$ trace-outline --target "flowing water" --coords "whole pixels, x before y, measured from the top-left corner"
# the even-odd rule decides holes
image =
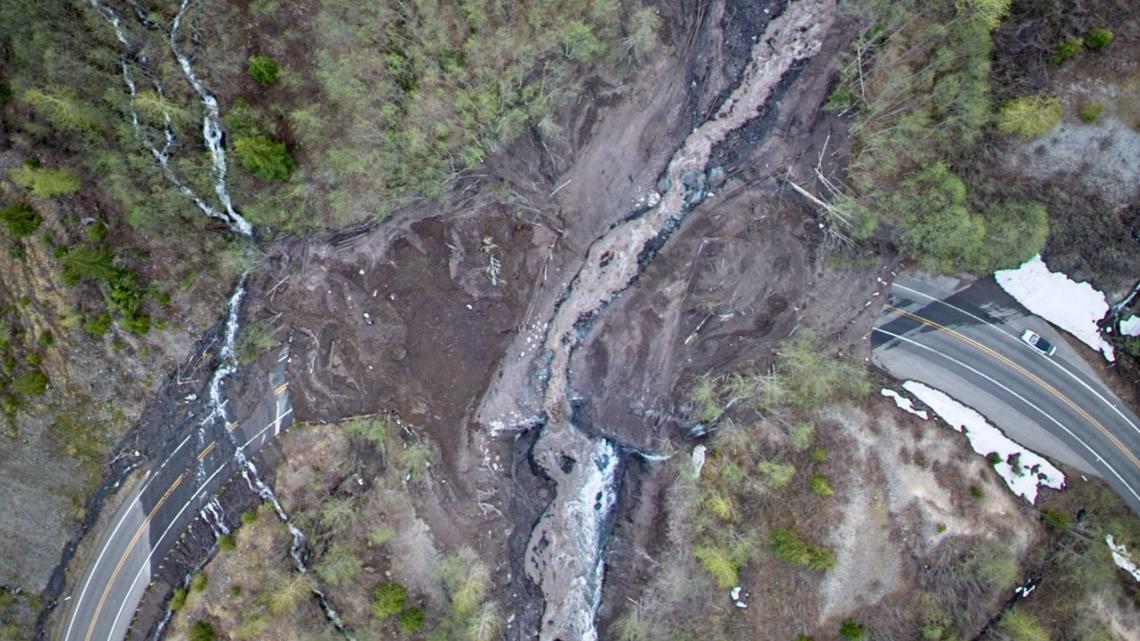
[[[249,223],[234,210],[226,185],[227,165],[217,99],[205,87],[195,73],[189,59],[178,47],[178,37],[183,17],[190,4],[190,0],[182,0],[179,10],[174,19],[169,34],[170,47],[184,75],[199,97],[204,108],[202,132],[211,156],[214,173],[214,190],[225,211],[223,217],[234,232],[247,237],[253,233]]]
[[[752,59],[741,82],[713,117],[692,131],[670,161],[662,182],[665,192],[655,206],[638,217],[623,222],[592,243],[582,265],[550,321],[544,344],[549,366],[545,374],[543,404],[546,420],[531,452],[532,459],[556,485],[556,496],[531,533],[524,566],[529,577],[541,587],[545,604],[539,641],[578,639],[592,641],[597,639],[595,620],[602,589],[605,533],[616,498],[618,461],[616,448],[606,440],[591,437],[576,426],[570,402],[569,368],[572,352],[589,332],[593,320],[632,283],[689,212],[707,196],[706,185],[713,172],[705,172],[712,149],[730,133],[754,118],[793,63],[816,54],[830,25],[835,0],[800,0],[791,2],[781,16],[770,22],[752,50]]]
[[[206,90],[194,75],[188,59],[180,55],[174,40],[182,15],[188,3],[184,1],[170,36],[171,47],[183,71],[202,100],[205,111],[203,122],[203,134],[212,159],[215,179],[214,188],[225,210],[219,211],[209,204],[177,176],[170,165],[169,153],[175,139],[170,113],[164,110],[163,144],[160,149],[143,130],[136,108],[138,88],[130,69],[129,62],[133,48],[128,39],[120,18],[114,9],[97,0],[89,0],[89,4],[110,23],[122,47],[120,62],[122,76],[129,95],[129,117],[135,136],[160,166],[163,175],[205,215],[223,221],[236,233],[248,237],[253,233],[250,224],[233,209],[232,202],[225,185],[226,165],[216,99]],[[137,3],[133,3],[141,21],[149,28],[158,28],[155,24],[145,17]],[[165,89],[156,76],[152,83],[160,99],[165,99]],[[145,64],[145,57],[139,53],[139,62]]]

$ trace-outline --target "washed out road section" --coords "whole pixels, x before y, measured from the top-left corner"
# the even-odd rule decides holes
[[[69,605],[61,638],[65,641],[119,641],[125,637],[151,578],[152,571],[214,494],[239,469],[232,443],[238,443],[249,457],[291,423],[292,413],[285,377],[285,354],[270,371],[265,395],[248,417],[239,422],[215,422],[203,446],[195,449],[192,431],[200,427],[195,419],[187,425],[186,436],[178,442],[164,460],[158,461],[112,519],[108,530],[97,544],[91,564],[72,592],[63,597]],[[195,470],[198,466],[205,470],[203,477],[197,480]]]

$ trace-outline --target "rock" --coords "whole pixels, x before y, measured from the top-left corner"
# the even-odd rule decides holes
[[[691,170],[689,170],[682,173],[681,178],[682,185],[686,188],[692,190],[703,189],[705,185],[705,177],[703,173]]]
[[[715,166],[708,170],[707,175],[708,184],[714,189],[722,186],[726,179],[726,174],[723,168],[719,166]]]
[[[672,185],[672,181],[667,175],[663,175],[659,180],[657,184],[657,192],[662,194],[667,193],[671,189]]]

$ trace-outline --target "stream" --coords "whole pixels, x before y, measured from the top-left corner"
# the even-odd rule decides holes
[[[199,210],[209,217],[224,221],[233,232],[245,237],[252,236],[252,226],[233,209],[232,201],[225,184],[226,166],[217,101],[205,88],[194,74],[189,59],[178,50],[176,40],[182,17],[190,1],[183,1],[169,36],[170,46],[184,74],[199,96],[204,108],[203,125],[203,137],[211,155],[214,174],[214,189],[224,209],[219,211],[208,203],[175,174],[169,163],[169,151],[175,139],[170,113],[164,112],[163,145],[160,150],[144,131],[136,109],[138,89],[129,65],[133,48],[126,36],[121,19],[115,11],[100,0],[89,0],[90,6],[110,23],[121,46],[120,63],[123,80],[129,95],[129,117],[135,136],[159,165],[164,176],[181,193],[190,199]],[[161,99],[165,97],[165,90],[157,76],[153,80],[154,89]],[[140,15],[140,21],[149,28],[156,29],[157,25]],[[145,56],[140,53],[136,55],[140,63],[146,64]]]
[[[544,377],[543,406],[546,420],[531,452],[532,461],[556,484],[556,496],[531,532],[524,565],[529,577],[540,586],[545,604],[539,636],[540,641],[570,640],[597,641],[596,614],[600,604],[603,577],[605,532],[616,501],[618,458],[617,448],[606,440],[592,437],[577,427],[570,404],[569,368],[572,352],[589,332],[594,319],[633,282],[688,213],[708,196],[709,174],[705,169],[713,148],[731,132],[755,118],[791,64],[816,54],[831,23],[835,0],[800,0],[789,3],[783,14],[770,22],[752,50],[751,60],[740,83],[711,118],[692,131],[670,161],[660,184],[663,194],[655,207],[617,226],[593,242],[548,325],[544,346],[549,365]]]

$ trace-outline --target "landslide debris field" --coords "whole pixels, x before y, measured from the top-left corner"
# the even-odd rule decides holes
[[[869,369],[869,334],[896,273],[912,267],[884,218],[858,233],[864,205],[844,183],[872,128],[838,95],[861,80],[867,32],[867,6],[824,0],[595,3],[572,11],[582,30],[541,51],[546,67],[529,69],[502,51],[449,49],[425,63],[407,51],[426,40],[428,4],[393,9],[391,30],[370,34],[350,2],[305,3],[148,3],[99,3],[87,19],[122,27],[104,64],[155,88],[129,107],[171,155],[210,124],[207,93],[174,89],[171,73],[195,68],[220,105],[225,138],[171,165],[206,202],[229,199],[214,151],[267,143],[257,162],[230,160],[236,210],[211,220],[196,209],[195,235],[233,235],[181,260],[178,238],[155,239],[171,218],[111,230],[113,243],[136,243],[162,264],[134,275],[145,304],[106,310],[117,325],[66,347],[40,343],[51,376],[50,411],[19,426],[21,442],[0,460],[0,488],[11,488],[2,559],[22,559],[0,573],[0,641],[56,638],[97,540],[122,495],[211,403],[207,383],[228,361],[217,356],[224,328],[225,292],[242,282],[234,372],[222,388],[228,418],[259,404],[268,372],[284,358],[294,425],[256,455],[273,500],[248,478],[232,478],[164,560],[129,630],[128,639],[430,639],[575,641],[579,639],[1014,640],[1134,641],[1140,626],[1140,589],[1114,566],[1102,533],[1140,544],[1140,524],[1103,484],[1069,469],[1066,491],[1043,490],[1036,506],[1015,497],[958,433],[897,411],[877,390],[893,384]],[[68,333],[40,308],[76,309],[72,326],[98,319],[131,259],[113,255],[117,276],[68,291],[55,272],[50,246],[29,241],[19,271],[0,274],[0,293],[36,296],[22,334]],[[82,394],[113,422],[59,471],[47,469],[40,442],[63,447],[46,421],[70,418],[62,404]],[[106,233],[65,222],[83,215],[82,202],[49,203],[52,241],[106,253]],[[1115,235],[1122,257],[1088,261],[1085,245],[1052,240],[1049,249],[1105,280],[1102,264],[1133,264],[1135,248]],[[470,78],[503,75],[494,119],[461,69],[476,52],[494,60]],[[468,34],[521,19],[510,10],[459,2]],[[45,548],[32,552],[33,495],[60,482],[43,503]],[[261,89],[248,85],[258,51],[281,62]],[[119,326],[174,309],[179,317],[133,334]],[[104,388],[85,363],[123,361]],[[378,68],[351,57],[355,47],[377,47],[386,62]],[[530,83],[570,88],[539,107]],[[180,122],[175,103],[188,98],[207,114]],[[384,76],[376,102],[351,93]],[[186,14],[184,43],[165,24]],[[17,153],[3,153],[0,168],[19,169]],[[1131,221],[1123,204],[1105,217]],[[16,135],[24,151],[44,142]],[[1134,22],[1120,39],[1135,46]],[[478,134],[450,131],[460,120]]]

